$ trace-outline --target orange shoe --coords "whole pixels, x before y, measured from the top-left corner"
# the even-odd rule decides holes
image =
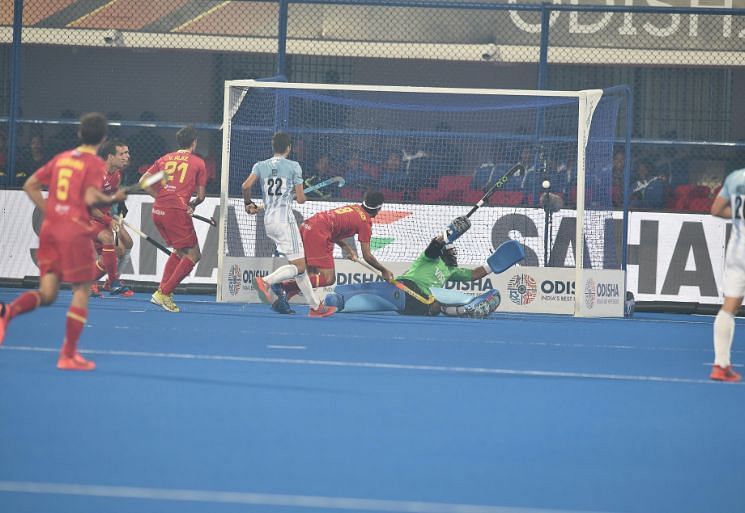
[[[333,315],[336,311],[338,307],[330,306],[326,306],[322,301],[317,309],[311,308],[309,312],[309,317],[315,318],[319,318],[326,317]]]
[[[717,365],[714,365],[710,375],[710,379],[719,381],[732,382],[737,382],[741,380],[741,375],[734,370],[731,365],[727,367],[721,367]]]
[[[8,306],[4,303],[0,302],[0,345],[2,345],[6,331],[6,329],[8,322]]]
[[[80,353],[76,353],[73,357],[68,358],[60,355],[57,365],[57,369],[66,370],[91,371],[96,368],[96,364],[92,361],[87,360],[80,355]]]
[[[90,289],[90,296],[93,297],[101,297],[102,295],[98,283],[95,282],[91,284]]]
[[[258,292],[259,298],[263,303],[269,304],[273,304],[273,299],[270,291],[269,286],[262,277],[258,276],[255,279],[256,288]]]

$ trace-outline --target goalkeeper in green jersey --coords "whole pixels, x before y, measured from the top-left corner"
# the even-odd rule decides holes
[[[422,254],[415,260],[407,271],[396,279],[411,289],[426,297],[432,297],[432,288],[442,288],[447,281],[466,282],[481,279],[493,271],[486,265],[471,269],[457,266],[457,250],[454,244],[446,243],[442,235],[434,238]],[[409,295],[405,296],[404,310],[398,312],[407,315],[437,315],[441,313],[454,316],[484,317],[495,311],[501,300],[498,290],[490,290],[464,305],[446,305],[437,300],[430,304],[426,304]]]
[[[433,316],[441,313],[445,315],[481,318],[488,316],[499,306],[501,298],[497,290],[491,289],[478,296],[473,296],[455,291],[446,291],[442,288],[447,281],[468,282],[479,279],[493,272],[497,273],[502,272],[524,258],[524,251],[517,241],[508,241],[499,247],[495,253],[489,257],[484,265],[471,269],[457,266],[457,251],[453,243],[446,243],[444,236],[437,236],[430,243],[423,253],[415,260],[407,271],[395,279],[423,298],[432,298],[434,293],[434,301],[426,303],[386,282],[370,282],[337,286],[334,292],[326,296],[325,304],[337,306],[339,312],[396,311],[400,314],[411,315]]]

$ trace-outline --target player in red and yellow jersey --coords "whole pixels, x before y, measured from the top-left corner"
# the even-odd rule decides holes
[[[23,187],[30,199],[44,215],[39,238],[37,257],[40,273],[40,287],[38,291],[25,292],[9,304],[0,304],[0,344],[3,340],[8,323],[16,316],[53,303],[56,299],[61,281],[72,283],[73,292],[71,304],[66,317],[65,336],[57,366],[61,370],[93,370],[96,364],[83,358],[77,350],[77,344],[86,321],[90,285],[96,274],[95,254],[88,208],[108,205],[126,198],[126,192],[120,189],[112,196],[103,194],[104,162],[95,154],[107,132],[107,119],[102,113],[88,113],[81,118],[78,132],[82,145],[57,155],[27,179]],[[46,200],[41,192],[45,185],[50,192]]]
[[[204,201],[207,175],[203,159],[193,153],[197,145],[197,131],[191,126],[186,126],[177,132],[178,151],[169,153],[160,158],[147,170],[146,175],[164,171],[167,177],[165,184],[151,188],[148,192],[156,198],[151,212],[154,223],[163,238],[174,250],[166,263],[159,289],[152,295],[151,302],[158,305],[171,312],[178,312],[179,308],[173,300],[173,291],[177,286],[191,271],[201,256],[198,241],[191,216],[195,207]]]
[[[352,204],[315,214],[304,222],[300,227],[307,265],[310,270],[309,275],[313,288],[335,284],[335,268],[333,256],[334,244],[339,244],[345,257],[356,260],[356,250],[345,240],[356,235],[361,247],[364,260],[382,273],[384,279],[389,282],[394,279],[394,275],[373,256],[370,247],[373,219],[382,207],[384,199],[382,192],[372,191],[366,193],[362,204]],[[299,291],[294,281],[282,283],[289,299]],[[288,304],[286,308],[279,309],[280,313],[291,313]]]
[[[99,257],[96,263],[99,270],[96,280],[107,273],[107,279],[102,289],[113,295],[119,295],[125,297],[131,297],[134,293],[130,288],[123,285],[119,279],[119,260],[124,261],[133,246],[133,241],[126,229],[112,218],[110,205],[91,210],[93,228],[95,235],[96,247]],[[118,189],[121,182],[121,171],[129,165],[130,154],[127,144],[119,140],[110,140],[101,145],[97,154],[105,161],[106,167],[102,191],[106,194],[112,194]],[[100,295],[98,284],[94,283],[91,288],[91,295]]]

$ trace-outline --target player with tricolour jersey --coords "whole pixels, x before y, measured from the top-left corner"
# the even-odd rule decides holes
[[[310,305],[309,316],[314,317],[325,317],[334,313],[335,309],[326,307],[316,296],[306,271],[306,264],[303,245],[292,207],[293,199],[302,204],[306,199],[303,189],[302,169],[299,163],[288,158],[292,147],[290,136],[283,132],[276,132],[272,138],[272,146],[274,154],[271,158],[254,164],[251,173],[242,186],[246,213],[257,214],[260,208],[252,200],[250,195],[253,185],[258,182],[262,188],[265,232],[274,241],[278,252],[287,258],[288,264],[281,266],[266,277],[256,277],[256,287],[263,299],[272,304],[272,308],[280,313],[294,313],[286,302],[282,300],[283,292],[279,284],[284,280],[294,279]],[[271,297],[270,286],[278,297],[276,301]]]
[[[731,173],[725,180],[722,188],[712,204],[711,215],[732,220],[732,228],[727,247],[725,261],[725,268],[722,280],[722,290],[724,297],[724,302],[715,319],[713,339],[715,359],[710,378],[719,381],[738,381],[742,378],[731,366],[730,356],[735,327],[735,317],[743,301],[745,294],[745,168]]]

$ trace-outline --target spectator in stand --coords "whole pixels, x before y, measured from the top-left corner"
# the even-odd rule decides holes
[[[402,156],[400,152],[395,150],[389,151],[385,160],[382,165],[379,180],[380,187],[384,189],[393,190],[399,190],[407,186],[405,171],[402,165]]]
[[[41,133],[37,132],[31,136],[28,146],[21,149],[16,167],[15,180],[15,184],[20,187],[25,183],[26,179],[49,160],[49,154],[45,149],[43,139]]]
[[[305,186],[308,187],[321,182],[336,175],[332,167],[330,157],[326,152],[319,154],[314,164],[309,177],[305,179]],[[325,200],[339,195],[338,187],[327,187],[309,193],[307,197],[312,198]]]
[[[376,180],[376,178],[368,172],[362,162],[360,152],[356,150],[353,150],[347,159],[345,165],[344,177],[346,181],[346,185],[353,188],[364,189],[373,186]]]

